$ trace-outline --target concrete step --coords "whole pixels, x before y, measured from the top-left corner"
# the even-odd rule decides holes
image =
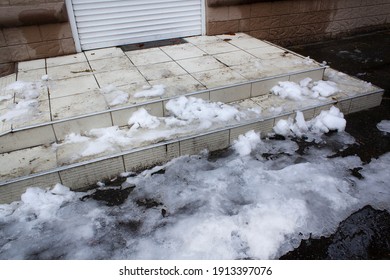
[[[278,119],[292,117],[298,111],[303,112],[306,119],[310,119],[335,104],[345,114],[377,106],[381,101],[383,90],[286,50],[243,34],[188,38],[186,44],[124,53],[118,48],[105,49],[76,55],[45,60],[45,70],[52,80],[35,83],[41,92],[47,91],[47,100],[39,96],[39,106],[48,106],[50,121],[42,108],[38,117],[13,123],[3,121],[3,130],[0,140],[1,151],[0,160],[0,203],[6,203],[18,199],[28,186],[50,187],[59,182],[75,190],[85,189],[102,179],[115,177],[122,172],[140,170],[169,160],[182,155],[195,154],[205,149],[213,151],[229,147],[239,135],[251,130],[260,131],[263,136],[270,132]],[[135,141],[144,137],[143,133],[149,133],[151,129],[132,134],[132,142],[90,155],[81,153],[85,148],[84,142],[70,143],[63,142],[71,133],[83,135],[94,129],[116,127],[123,133],[128,133],[131,128],[128,124],[129,119],[139,108],[145,108],[149,114],[161,119],[168,118],[171,114],[166,108],[166,104],[179,96],[193,97],[212,102],[223,102],[247,114],[243,118],[213,124],[206,128],[190,127],[161,138],[152,138],[148,141]],[[308,77],[314,80],[327,80],[336,82],[339,89],[337,94],[327,98],[293,101],[270,94],[270,89],[281,81],[298,81]],[[100,88],[113,83],[128,95],[127,103],[110,106],[108,101],[104,99],[104,108],[98,106],[96,101],[105,97],[98,88],[91,91],[84,91],[85,78],[95,80]],[[2,79],[3,97],[8,93],[4,91],[4,85],[31,74],[32,81],[39,81],[38,76],[44,73],[40,70],[30,72],[27,68],[43,64],[39,60],[21,65],[17,75]],[[144,82],[149,86],[164,85],[164,95],[139,99],[134,97]],[[130,79],[128,69],[137,70],[144,80],[137,76],[138,82]],[[79,70],[74,64],[87,66],[82,59],[83,54],[92,72]],[[152,133],[160,133],[169,129],[161,126],[154,129]],[[60,110],[57,105],[64,103],[70,110]],[[262,114],[250,114],[251,109],[258,109]],[[151,80],[171,73],[174,76]],[[120,86],[117,80],[127,81],[125,85]],[[76,74],[73,78],[61,73]],[[185,73],[179,72],[178,64]],[[74,93],[67,96],[67,90]]]

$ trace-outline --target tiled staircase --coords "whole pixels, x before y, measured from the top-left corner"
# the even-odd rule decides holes
[[[306,119],[310,119],[334,105],[346,114],[377,106],[381,101],[383,90],[267,42],[261,41],[242,33],[234,35],[206,36],[185,38],[183,44],[165,46],[125,52],[120,48],[103,49],[62,57],[44,59],[20,63],[17,73],[0,79],[0,118],[0,170],[0,203],[7,203],[19,199],[21,194],[30,186],[49,188],[59,182],[77,191],[88,188],[99,180],[112,178],[123,172],[134,171],[162,163],[179,156],[198,153],[205,149],[213,151],[228,147],[239,135],[251,130],[259,131],[264,135],[270,132],[278,119],[292,117],[298,111],[302,111]],[[138,109],[145,108],[149,114],[163,121],[173,114],[167,107],[167,103],[181,96],[200,98],[209,102],[221,102],[247,114],[243,117],[215,123],[206,127],[193,129],[183,129],[164,137],[143,138],[141,133],[150,133],[151,129],[140,129],[134,138],[123,144],[91,154],[82,153],[84,142],[69,141],[69,135],[86,135],[94,129],[115,127],[123,133],[128,133],[131,128],[128,121]],[[339,89],[338,93],[326,98],[293,101],[270,94],[270,89],[281,81],[298,82],[305,78],[310,78],[314,81],[327,80],[335,82]],[[11,111],[27,97],[20,95],[21,87],[25,87],[23,91],[36,93],[33,109],[20,117],[12,117]],[[125,98],[119,102],[113,102],[112,96],[124,94]],[[144,97],[136,97],[138,93],[147,91]],[[153,97],[152,91],[164,89]],[[157,132],[167,128],[156,127]],[[12,84],[18,80],[21,84]]]

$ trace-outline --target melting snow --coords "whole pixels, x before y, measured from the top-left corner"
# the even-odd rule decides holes
[[[300,238],[317,237],[331,234],[342,220],[364,205],[370,204],[377,208],[390,210],[389,172],[390,152],[364,166],[358,157],[328,158],[333,152],[329,149],[308,148],[303,156],[294,152],[299,148],[296,143],[288,139],[284,141],[260,140],[255,132],[249,132],[237,141],[233,149],[243,157],[234,153],[210,162],[206,155],[180,157],[164,165],[128,178],[124,185],[135,184],[135,188],[121,206],[108,207],[104,202],[81,199],[87,193],[76,193],[61,185],[57,185],[51,190],[28,188],[20,202],[0,206],[0,259],[7,259],[240,259],[244,258],[263,259],[277,258],[299,244]],[[345,131],[323,138],[325,144],[331,136],[333,142],[344,143]],[[351,175],[350,168],[363,167],[362,174],[365,179],[359,180]],[[148,207],[142,201],[154,201],[154,206]],[[267,154],[276,155],[272,160],[268,160]]]
[[[336,83],[331,81],[325,81],[321,80],[313,82],[311,78],[305,78],[298,83],[287,81],[282,81],[277,83],[279,84],[271,88],[271,93],[279,96],[284,99],[288,99],[297,101],[302,100],[306,98],[320,98],[320,99],[331,96],[339,92],[339,90]]]
[[[386,133],[390,133],[390,120],[382,120],[381,122],[377,124],[377,128],[381,131]]]
[[[150,88],[145,88],[145,90],[138,92],[134,94],[134,97],[138,98],[147,97],[155,97],[162,96],[165,92],[165,86],[163,85],[155,85]]]

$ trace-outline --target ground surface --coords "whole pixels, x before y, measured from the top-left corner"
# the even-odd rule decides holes
[[[390,151],[390,138],[376,128],[376,124],[383,120],[390,120],[390,57],[388,53],[390,46],[390,31],[371,33],[317,44],[291,47],[291,50],[319,61],[325,61],[333,68],[367,81],[385,89],[383,100],[381,106],[346,116],[347,124],[346,131],[357,140],[357,144],[352,145],[338,155],[342,156],[357,155],[366,163]],[[282,257],[282,259],[390,259],[390,253],[389,224],[388,213],[375,212],[373,209],[363,208],[341,223],[335,234],[327,238],[315,239],[311,238],[304,240],[298,248]],[[380,224],[375,223],[376,218],[387,214],[387,219],[381,219]],[[349,232],[345,230],[345,224],[349,225]]]

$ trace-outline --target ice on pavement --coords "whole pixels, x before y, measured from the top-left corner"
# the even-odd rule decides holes
[[[245,259],[270,259],[277,258],[299,244],[301,238],[325,236],[331,234],[340,222],[353,212],[369,203],[376,208],[390,210],[389,172],[390,152],[364,166],[357,156],[329,158],[335,151],[325,143],[338,143],[342,146],[350,142],[351,137],[345,132],[324,136],[321,150],[314,146],[308,147],[304,155],[296,153],[299,145],[288,138],[283,141],[266,139],[260,140],[255,132],[248,132],[237,140],[231,153],[217,159],[208,158],[207,154],[180,157],[166,164],[127,178],[126,184],[137,185],[122,205],[109,207],[105,203],[89,199],[80,200],[86,193],[72,192],[65,186],[57,185],[51,190],[28,188],[20,202],[0,206],[0,259]],[[350,170],[356,167],[362,167],[361,173],[365,178],[360,180],[352,176]],[[146,206],[142,201],[152,201],[154,206]],[[74,136],[74,141],[85,141],[82,137]]]
[[[150,97],[155,97],[162,96],[165,92],[165,85],[155,85],[151,87],[144,87],[146,88],[142,91],[136,92],[134,95],[135,98]]]

